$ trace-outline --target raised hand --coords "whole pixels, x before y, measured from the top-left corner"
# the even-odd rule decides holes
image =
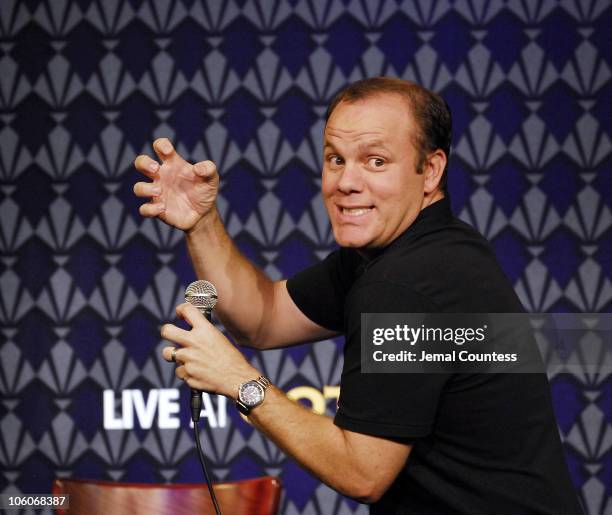
[[[167,138],[159,138],[153,142],[153,147],[162,165],[147,155],[139,155],[134,162],[135,168],[153,181],[151,182],[139,182],[134,185],[134,193],[138,197],[151,199],[140,206],[139,211],[143,217],[157,217],[166,223],[184,231],[192,229],[199,220],[214,210],[219,184],[219,178],[215,164],[211,161],[204,161],[191,165],[179,155]]]

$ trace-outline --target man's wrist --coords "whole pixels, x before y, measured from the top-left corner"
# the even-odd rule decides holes
[[[195,236],[204,232],[209,231],[213,228],[214,224],[220,222],[220,217],[218,212],[216,206],[215,206],[206,213],[202,215],[198,221],[194,225],[188,229],[184,231],[185,235],[189,238],[190,237]]]
[[[226,396],[235,402],[238,398],[238,394],[240,386],[244,383],[256,379],[263,374],[249,364],[248,368],[246,368],[236,373],[235,375],[229,383],[228,392],[226,392]]]

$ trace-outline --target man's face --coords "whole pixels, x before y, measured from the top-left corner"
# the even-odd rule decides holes
[[[416,125],[406,101],[396,94],[382,94],[352,103],[342,102],[334,109],[325,129],[324,138],[324,160],[322,182],[322,194],[337,243],[342,246],[368,249],[384,247],[389,244],[410,226],[423,206],[424,194],[424,176],[416,171],[417,153],[413,143]]]

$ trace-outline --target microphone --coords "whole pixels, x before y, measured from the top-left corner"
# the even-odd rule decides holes
[[[195,306],[208,321],[211,321],[212,311],[217,302],[217,291],[213,284],[204,280],[197,280],[189,285],[185,292],[185,301]],[[191,389],[191,398],[190,402],[192,422],[199,422],[202,402],[201,390]]]
[[[217,302],[217,291],[213,284],[204,280],[197,280],[189,285],[185,292],[185,301],[195,306],[206,319],[210,322],[213,309]],[[206,461],[202,449],[198,430],[202,401],[202,391],[191,389],[190,407],[195,439],[199,458],[214,508],[216,515],[222,515],[212,484],[206,465]]]

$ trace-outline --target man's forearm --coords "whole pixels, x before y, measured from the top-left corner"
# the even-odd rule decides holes
[[[358,500],[369,503],[378,500],[391,484],[405,463],[411,449],[410,445],[367,435],[346,431],[335,425],[330,417],[319,415],[288,399],[282,391],[272,386],[267,389],[265,402],[251,411],[249,420],[256,428],[265,434],[284,452],[295,460],[304,468],[323,482],[343,494]]]
[[[191,230],[186,232],[187,245],[197,276],[211,282],[217,290],[219,300],[214,311],[228,330],[239,343],[255,345],[259,340],[261,325],[264,319],[264,308],[272,299],[274,286],[272,281],[260,270],[242,255],[227,233],[216,208],[207,215]]]
[[[343,494],[367,502],[375,489],[373,480],[368,479],[367,474],[359,468],[357,457],[344,436],[344,431],[335,425],[330,417],[316,414],[295,402],[289,400],[283,392],[271,386],[266,393],[266,400],[262,405],[254,409],[249,417],[249,421],[258,429],[265,434],[284,452],[295,460],[304,468],[323,482]]]

